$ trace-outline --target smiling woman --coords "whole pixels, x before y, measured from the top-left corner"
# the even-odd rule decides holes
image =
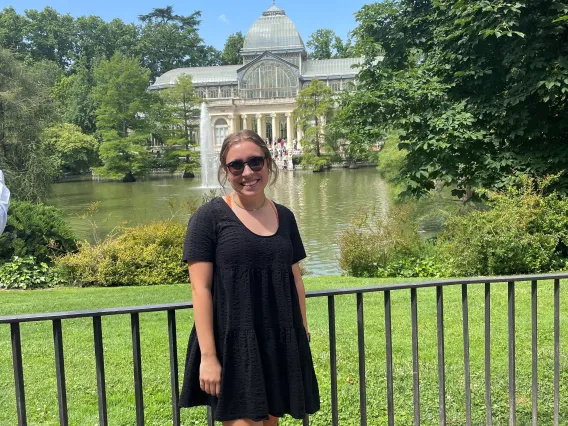
[[[278,424],[278,418],[287,413],[299,419],[320,409],[319,391],[311,354],[305,303],[305,288],[298,264],[306,255],[294,215],[288,208],[266,198],[265,189],[271,177],[275,178],[277,170],[264,141],[254,132],[246,130],[228,136],[221,147],[219,176],[230,183],[233,192],[222,198],[218,197],[203,205],[190,219],[184,246],[183,259],[188,262],[195,316],[187,351],[186,368],[180,401],[182,407],[211,405],[214,418],[225,426],[273,426]]]

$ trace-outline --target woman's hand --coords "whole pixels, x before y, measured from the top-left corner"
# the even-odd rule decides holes
[[[216,355],[208,356],[202,357],[200,368],[200,386],[203,391],[218,398],[220,394],[221,375],[222,369]]]

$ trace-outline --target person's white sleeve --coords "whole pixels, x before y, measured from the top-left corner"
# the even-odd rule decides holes
[[[4,181],[4,177],[2,172],[0,169],[0,235],[4,231],[7,221],[7,215],[10,199],[10,193],[9,189],[5,186]]]

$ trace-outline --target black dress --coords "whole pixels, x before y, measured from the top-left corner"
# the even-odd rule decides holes
[[[288,208],[275,203],[280,225],[273,236],[258,236],[246,227],[222,198],[215,198],[199,208],[189,221],[183,254],[183,261],[205,261],[213,263],[213,282],[212,287],[214,334],[217,356],[222,367],[221,389],[219,398],[209,395],[200,389],[199,378],[201,355],[194,324],[189,339],[180,406],[185,407],[208,405],[212,407],[215,421],[223,421],[246,418],[256,421],[267,420],[269,414],[280,418],[287,413],[299,419],[320,409],[319,391],[292,271],[292,265],[306,257],[294,215]]]

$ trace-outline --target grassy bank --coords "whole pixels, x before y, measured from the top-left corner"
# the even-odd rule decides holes
[[[32,292],[0,291],[0,315],[86,309],[187,301],[191,296],[187,285],[168,286],[42,290]],[[56,384],[51,323],[28,323],[22,325],[22,337],[28,423],[35,425],[58,425]],[[90,319],[64,320],[63,327],[70,425],[98,425],[97,396],[92,330]],[[129,316],[103,317],[103,329],[109,422],[114,425],[130,425],[135,423],[132,356]],[[171,417],[166,313],[141,314],[142,358],[146,425],[168,425]],[[340,424],[346,426],[359,425],[356,307],[355,296],[341,296],[336,299],[338,354],[338,389]],[[368,425],[386,424],[386,395],[383,294],[367,294],[364,299],[367,367],[366,372]],[[412,364],[409,290],[392,293],[395,409],[397,425],[412,425]],[[460,287],[450,287],[445,292],[447,424],[465,424],[461,295]],[[418,302],[422,425],[438,424],[438,398],[435,289],[418,291]],[[506,424],[508,419],[507,306],[507,284],[495,284],[492,293],[492,400],[495,424]],[[517,400],[518,424],[531,424],[531,362],[530,283],[519,283],[516,290]],[[539,351],[539,424],[551,424],[553,412],[553,321],[552,282],[540,283],[538,327]],[[323,409],[312,417],[312,424],[325,426],[331,423],[327,298],[312,298],[307,301],[314,361],[319,380]],[[472,393],[474,424],[485,424],[483,352],[483,286],[470,287],[470,340]],[[15,404],[9,326],[3,324],[0,328],[0,417],[0,425],[17,424]],[[568,424],[568,339],[563,338],[568,326],[567,282],[561,284],[561,424]],[[305,278],[308,290],[364,286],[397,281],[393,279],[361,279],[338,277]],[[177,312],[179,363],[183,365],[188,335],[192,324],[192,311]],[[205,424],[205,409],[182,410],[183,425]],[[299,425],[302,423],[286,417],[281,425]]]

